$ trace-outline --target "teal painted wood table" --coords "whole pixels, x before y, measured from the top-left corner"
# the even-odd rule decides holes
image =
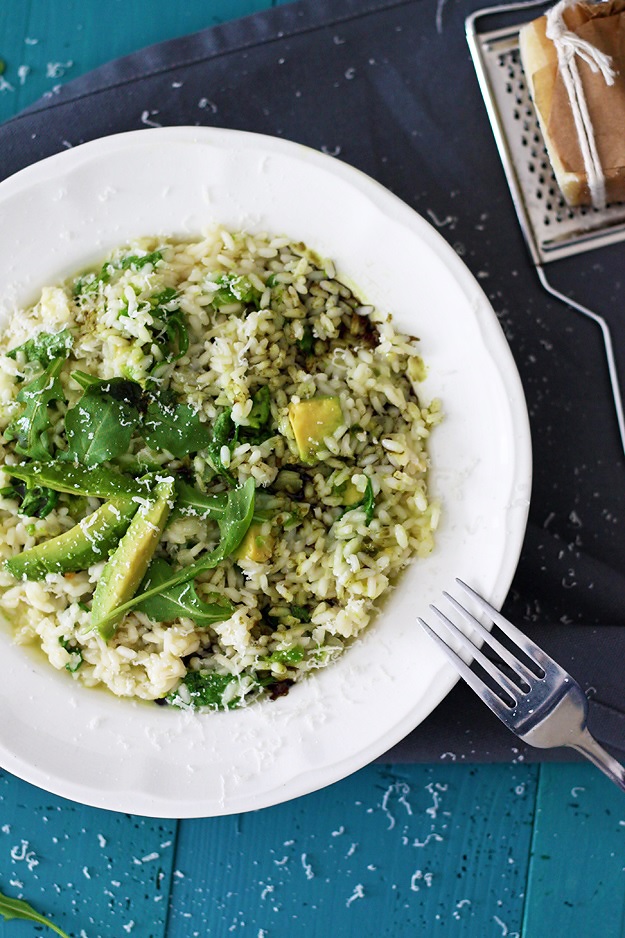
[[[0,892],[25,899],[74,938],[187,938],[238,935],[260,938],[292,936],[425,936],[618,938],[625,935],[625,798],[592,767],[580,764],[460,764],[443,758],[436,764],[375,764],[319,792],[264,811],[226,818],[177,821],[141,818],[82,806],[48,794],[0,770]],[[158,0],[5,0],[0,5],[0,120],[6,120],[60,84],[114,58],[144,46],[264,9],[266,0],[186,0],[183,6]],[[45,931],[41,925],[0,920],[0,938],[22,938]],[[442,4],[429,0],[433,16],[441,16]]]

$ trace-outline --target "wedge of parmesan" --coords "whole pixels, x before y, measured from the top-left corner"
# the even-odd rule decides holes
[[[625,0],[609,0],[597,4],[579,3],[565,11],[564,16],[568,28],[611,57],[615,75],[614,84],[608,85],[601,74],[592,72],[589,66],[578,56],[576,61],[582,83],[606,186],[607,202],[625,201]],[[592,204],[585,167],[568,93],[559,69],[556,48],[546,34],[547,18],[542,16],[521,28],[519,40],[521,60],[556,181],[567,203],[572,206]]]

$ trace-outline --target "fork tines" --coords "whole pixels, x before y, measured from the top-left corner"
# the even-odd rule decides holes
[[[501,664],[493,661],[455,624],[450,617],[434,605],[430,606],[439,621],[455,638],[460,647],[470,652],[473,660],[495,681],[498,700],[493,700],[493,691],[427,622],[419,618],[420,624],[445,652],[470,686],[491,705],[503,702],[508,706],[515,706],[521,696],[529,691],[533,682],[544,677],[546,668],[552,660],[519,630],[462,580],[456,579],[457,584],[470,595],[472,600],[504,633],[521,650],[533,667],[524,664],[487,629],[477,617],[446,591],[443,595],[455,610],[497,655],[508,671],[502,670]]]

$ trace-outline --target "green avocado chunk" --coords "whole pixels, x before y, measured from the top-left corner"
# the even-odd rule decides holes
[[[325,438],[331,435],[344,423],[344,419],[339,399],[335,396],[314,397],[300,402],[289,404],[289,418],[294,434],[300,457],[302,461],[309,464],[315,462],[317,453],[323,446]]]
[[[174,501],[174,478],[165,478],[156,485],[153,499],[138,510],[116,549],[105,566],[94,593],[92,608],[92,624],[106,640],[112,638],[123,615],[111,616],[115,609],[133,598],[147,570],[161,537]]]
[[[363,494],[349,478],[339,486],[334,488],[334,492],[340,497],[342,505],[349,508],[357,505],[363,501]]]
[[[44,579],[47,573],[65,573],[84,570],[93,564],[107,557],[124,533],[137,509],[137,503],[128,498],[115,498],[107,502],[68,531],[23,552],[5,561],[5,567],[14,577],[35,580]]]

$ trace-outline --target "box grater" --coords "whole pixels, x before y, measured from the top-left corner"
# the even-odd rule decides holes
[[[544,265],[590,250],[625,240],[625,203],[613,204],[601,210],[590,207],[569,207],[563,199],[551,168],[541,131],[520,60],[519,33],[521,26],[545,12],[550,6],[541,0],[508,4],[478,10],[466,19],[467,39],[491,125],[521,228],[541,283],[549,293],[596,323],[601,329],[622,447],[625,453],[625,417],[609,327],[602,316],[563,294],[549,283]]]

